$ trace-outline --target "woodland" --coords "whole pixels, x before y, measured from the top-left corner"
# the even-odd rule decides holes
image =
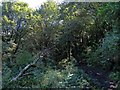
[[[6,90],[11,88],[13,89],[20,88],[24,89],[25,88],[30,89],[39,88],[43,89],[56,88],[72,89],[87,90],[120,90],[120,22],[120,2],[108,2],[104,3],[100,2],[69,2],[57,3],[51,0],[44,3],[37,8],[36,9],[30,8],[28,4],[24,2],[20,2],[16,1],[12,2],[3,2],[0,6],[0,10],[2,7],[2,19],[0,22],[0,26],[2,26],[2,88]]]

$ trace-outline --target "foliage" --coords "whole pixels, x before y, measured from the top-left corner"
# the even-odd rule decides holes
[[[104,65],[109,65],[109,62],[111,65],[111,61],[110,63],[111,59],[112,61],[116,60],[117,63],[118,52],[120,52],[118,50],[119,46],[118,48],[118,43],[120,36],[119,38],[119,34],[116,34],[112,32],[108,33],[104,36],[106,37],[104,38],[102,43],[100,44],[102,45],[99,45],[96,51],[92,53],[91,54],[90,58],[91,57],[90,59],[93,61],[91,63],[98,65],[99,64],[103,65],[104,69],[105,68],[109,67]]]
[[[101,89],[93,84],[91,78],[86,73],[83,69],[87,66],[96,68],[94,72],[98,69],[99,70],[103,69],[107,72],[110,72],[109,78],[113,79],[114,81],[118,81],[118,85],[120,83],[119,79],[120,61],[120,24],[119,26],[120,18],[120,3],[88,3],[68,2],[64,2],[60,4],[56,3],[57,2],[51,0],[44,3],[37,9],[31,9],[27,3],[15,1],[16,2],[2,2],[2,29],[3,27],[2,36],[2,45],[3,79],[3,88],[50,88],[84,88]],[[27,70],[24,74],[28,74],[29,75],[24,75],[20,77],[17,81],[10,82],[10,80],[20,72],[24,67],[28,65],[34,61],[34,57],[40,53],[42,53],[46,55],[40,56],[38,57],[43,57],[37,63]],[[45,53],[44,50],[47,52]]]
[[[29,64],[32,60],[32,55],[28,52],[24,51],[22,52],[16,56],[16,65],[19,66],[25,65]]]

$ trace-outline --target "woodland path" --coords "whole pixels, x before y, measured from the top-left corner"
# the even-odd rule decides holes
[[[107,89],[113,90],[117,90],[115,89],[117,86],[115,82],[116,81],[111,80],[109,77],[110,72],[103,70],[98,67],[95,68],[95,67],[88,66],[83,64],[81,64],[80,63],[79,68],[82,69],[85,74],[90,78],[92,82],[95,86],[100,88],[104,88],[104,90],[109,90]]]

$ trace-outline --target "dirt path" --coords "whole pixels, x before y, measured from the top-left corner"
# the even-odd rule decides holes
[[[115,81],[110,80],[110,78],[108,77],[110,73],[111,72],[107,72],[104,70],[102,70],[97,67],[95,68],[88,66],[84,65],[80,65],[79,68],[83,70],[84,74],[85,72],[91,80],[92,82],[96,87],[103,88],[106,90],[106,89],[109,90],[107,89],[114,90],[115,90],[116,86],[116,85]]]

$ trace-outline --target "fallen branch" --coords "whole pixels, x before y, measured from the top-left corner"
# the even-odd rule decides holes
[[[21,72],[20,70],[20,73],[9,82],[15,81],[20,77],[24,75],[25,75],[25,73],[30,67],[34,67],[36,63],[39,59],[38,57],[38,59],[33,62],[34,63],[28,64],[24,69],[23,68]]]
[[[27,65],[27,66],[25,66],[25,68],[22,69],[22,71],[19,72],[19,74],[15,77],[10,82],[18,80],[19,77],[22,77],[22,76],[27,75],[25,72],[30,68],[32,67],[35,67],[35,65],[38,62],[38,60],[45,58],[45,56],[49,54],[49,49],[45,49],[44,51],[40,52],[36,56],[38,58],[36,60],[34,60],[35,61]],[[28,75],[29,75],[29,74]]]

